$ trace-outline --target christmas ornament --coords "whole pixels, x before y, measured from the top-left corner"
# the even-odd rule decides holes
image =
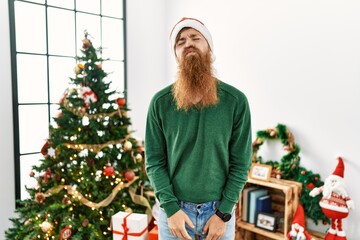
[[[114,176],[115,170],[113,166],[109,165],[105,166],[104,169],[103,174],[108,177],[110,177]]]
[[[91,103],[96,103],[97,101],[97,97],[95,93],[88,87],[83,87],[82,91],[82,95],[84,99],[85,105],[86,106],[87,106]]]
[[[127,141],[125,142],[123,147],[125,151],[130,151],[132,148],[132,143],[129,141]]]
[[[65,195],[62,200],[62,203],[65,204],[70,204],[71,202],[69,197]]]
[[[79,63],[79,64],[76,65],[74,69],[74,73],[76,74],[80,74],[84,68],[84,65]]]
[[[87,227],[89,224],[89,220],[88,219],[84,219],[82,223],[83,228],[84,227]]]
[[[47,154],[48,149],[50,146],[50,142],[48,141],[47,140],[41,149],[41,154],[44,156],[48,155]]]
[[[124,174],[125,179],[128,181],[132,181],[134,179],[135,175],[134,171],[130,170],[127,170]]]
[[[39,192],[35,194],[35,200],[36,202],[41,204],[42,203],[44,202],[46,198],[44,194],[40,192]]]
[[[70,226],[67,226],[61,230],[60,235],[60,240],[64,240],[69,239],[71,238],[72,232]]]
[[[25,226],[29,225],[32,221],[31,219],[27,219],[24,223],[24,227]]]
[[[350,198],[347,193],[345,189],[344,180],[344,163],[342,158],[338,156],[338,164],[336,168],[332,174],[325,179],[325,183],[323,186],[315,188],[308,194],[313,197],[314,197],[322,193],[323,195],[319,203],[323,212],[327,217],[331,219],[331,226],[326,235],[325,240],[347,240],[345,232],[342,227],[342,219],[346,218],[349,213],[349,209],[354,209],[354,202]]]
[[[92,45],[91,41],[87,38],[87,34],[83,40],[82,39],[83,44],[82,47],[84,50],[88,50]]]
[[[30,171],[29,175],[30,177],[34,177],[35,176],[35,172],[34,171]]]
[[[42,175],[42,181],[43,183],[47,183],[51,177],[51,169],[47,169]]]
[[[53,227],[52,224],[46,221],[42,222],[40,226],[42,231],[45,233],[46,233],[52,230]]]
[[[118,106],[123,107],[124,106],[126,102],[125,98],[117,98],[117,102]]]
[[[305,221],[304,210],[301,204],[298,204],[297,209],[293,217],[293,219],[291,227],[291,231],[286,235],[286,239],[289,240],[315,240],[311,236],[306,230]]]

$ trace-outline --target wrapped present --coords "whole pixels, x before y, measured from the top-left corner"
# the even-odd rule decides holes
[[[112,226],[113,240],[148,240],[148,224],[147,215],[145,214],[134,213],[122,212],[121,211],[112,216]]]
[[[149,237],[148,240],[158,240],[158,227],[156,224],[151,230],[149,233]]]

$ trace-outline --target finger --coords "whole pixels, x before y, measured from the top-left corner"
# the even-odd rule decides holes
[[[188,234],[186,230],[185,230],[181,232],[181,238],[185,239],[186,240],[192,240],[192,239],[189,234]]]
[[[188,216],[186,214],[185,218],[185,222],[189,227],[194,228],[196,227],[194,225]]]
[[[202,231],[202,234],[204,234],[208,233],[209,227],[209,223],[207,222],[204,227]]]

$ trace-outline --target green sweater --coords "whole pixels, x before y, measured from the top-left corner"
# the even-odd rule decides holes
[[[230,213],[237,202],[241,191],[246,181],[251,162],[252,143],[250,110],[246,96],[235,88],[219,80],[218,89],[218,95],[219,101],[217,105],[200,109],[192,108],[186,112],[177,108],[171,92],[172,84],[156,93],[151,101],[148,112],[146,128],[145,145],[146,171],[161,206],[169,217],[179,210],[178,200],[196,203],[202,203],[212,201],[221,201],[219,210],[226,213]]]

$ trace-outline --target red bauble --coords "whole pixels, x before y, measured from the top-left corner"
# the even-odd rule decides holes
[[[118,98],[117,100],[117,104],[121,107],[125,105],[126,101],[125,98]]]
[[[306,171],[302,170],[301,173],[303,175],[307,174],[306,173]]]
[[[132,181],[134,179],[135,175],[135,173],[131,170],[127,170],[124,175],[124,176],[127,181]]]
[[[306,185],[306,188],[310,189],[314,189],[315,187],[316,186],[312,183],[310,183]]]
[[[108,166],[105,167],[103,172],[105,176],[112,177],[110,176],[114,176],[115,170],[113,166],[108,165]]]

